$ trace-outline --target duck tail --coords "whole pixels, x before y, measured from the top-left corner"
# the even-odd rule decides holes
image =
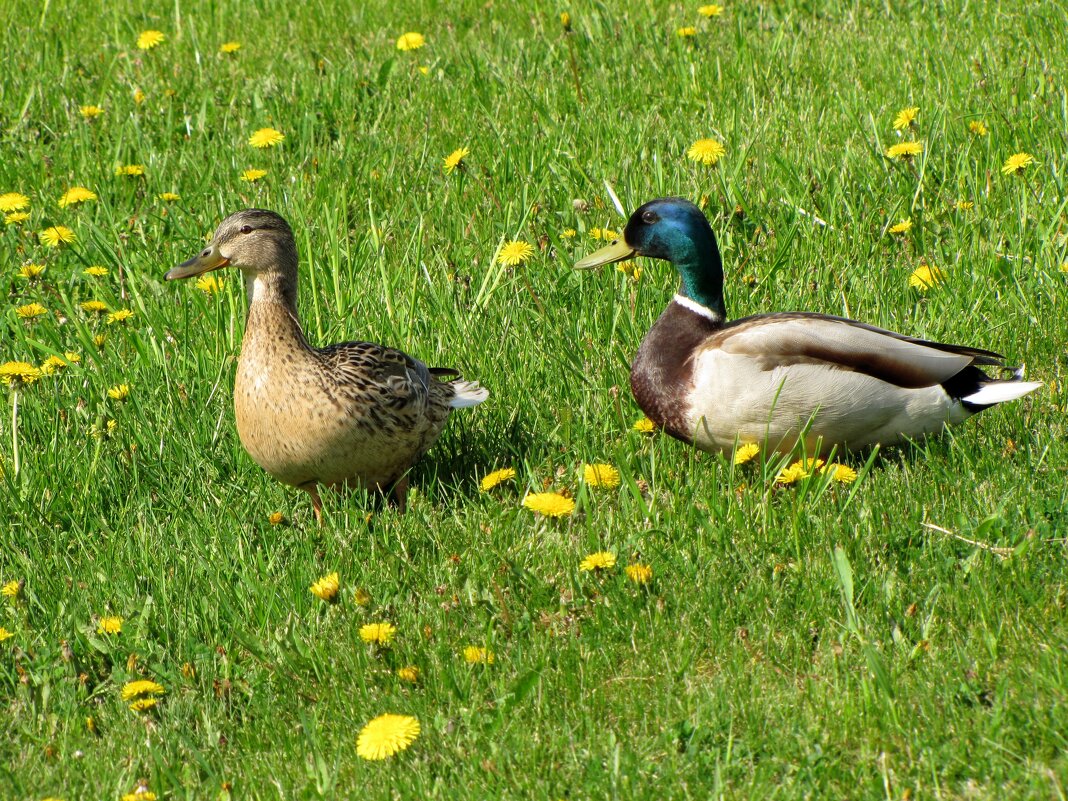
[[[457,380],[448,383],[453,390],[453,395],[448,404],[452,409],[465,408],[477,406],[489,398],[489,391],[475,381],[465,381]]]
[[[1018,399],[1043,386],[1042,382],[1015,380],[992,381],[983,385],[975,392],[961,398],[963,404],[980,409],[1004,402]]]

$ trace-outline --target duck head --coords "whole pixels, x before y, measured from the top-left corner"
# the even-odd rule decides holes
[[[704,213],[687,199],[670,197],[657,199],[644,204],[632,214],[620,239],[576,262],[575,269],[584,270],[624,260],[637,255],[670,261],[680,273],[681,281],[680,293],[709,309],[723,319],[725,315],[722,288],[723,276],[721,259],[713,232]]]
[[[212,239],[198,255],[167,272],[164,280],[184,279],[229,266],[235,267],[243,271],[251,300],[261,291],[280,292],[285,299],[295,303],[297,260],[297,252],[292,230],[284,218],[272,211],[259,209],[246,209],[230,215],[220,223]]]

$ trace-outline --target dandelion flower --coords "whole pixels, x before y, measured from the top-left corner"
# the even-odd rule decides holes
[[[244,170],[241,176],[241,180],[251,183],[259,180],[267,175],[267,170],[252,168],[250,169]]]
[[[56,248],[62,244],[74,242],[76,238],[75,234],[69,227],[58,225],[49,227],[39,232],[38,236],[42,243],[50,247]]]
[[[409,747],[420,734],[420,723],[415,717],[395,714],[383,714],[373,719],[362,728],[357,740],[357,755],[368,760],[381,760],[392,756]]]
[[[534,248],[530,243],[520,240],[514,240],[506,243],[501,249],[497,258],[498,263],[509,266],[517,266],[528,260],[534,253]]]
[[[15,635],[4,627],[0,626],[0,643]]]
[[[21,595],[24,585],[24,580],[12,580],[0,586],[0,596],[6,597],[15,601]],[[4,368],[0,366],[0,371]]]
[[[87,120],[95,118],[103,113],[104,109],[95,105],[82,105],[79,109],[81,116]]]
[[[119,384],[108,389],[107,394],[110,398],[121,402],[127,400],[130,392],[130,388],[128,384]]]
[[[589,230],[589,236],[594,239],[602,239],[606,241],[613,241],[619,238],[618,232],[607,228],[603,229],[594,227]]]
[[[513,468],[504,468],[492,472],[483,477],[480,483],[480,490],[484,492],[489,490],[508,480],[513,479],[516,475],[516,470]]]
[[[0,383],[18,386],[32,383],[41,377],[41,370],[28,362],[20,361],[10,361],[0,365]],[[6,591],[10,584],[5,586],[4,595],[8,595]]]
[[[162,192],[157,195],[157,198],[165,202],[173,202],[177,201],[181,198],[177,193],[169,192]]]
[[[119,309],[107,315],[106,322],[110,325],[123,323],[134,316],[134,312],[128,309]]]
[[[21,193],[13,192],[0,194],[0,212],[13,212],[22,210],[29,207],[29,198]]]
[[[565,228],[561,233],[561,238],[567,239],[571,239],[575,237],[577,232],[574,228]]]
[[[600,463],[584,465],[583,470],[584,481],[588,486],[597,487],[614,488],[620,484],[620,475],[618,470],[612,465]]]
[[[133,711],[138,712],[145,712],[155,707],[158,703],[158,699],[150,697],[146,697],[135,700],[129,704],[129,708]]]
[[[123,686],[121,693],[122,700],[127,701],[141,696],[154,695],[160,695],[165,693],[165,688],[160,684],[154,681],[141,679],[128,682]]]
[[[116,167],[115,172],[116,175],[121,176],[136,177],[143,176],[145,172],[144,166],[139,164],[129,164]]]
[[[736,466],[750,461],[758,455],[761,449],[759,445],[755,443],[747,443],[739,445],[735,452],[733,462]]]
[[[809,474],[799,461],[782,470],[776,478],[776,483],[787,485],[792,484],[809,476]]]
[[[67,351],[63,357],[52,355],[47,358],[42,364],[40,370],[43,375],[51,375],[81,361],[81,356],[75,352]]]
[[[235,54],[241,47],[241,43],[234,41],[229,41],[220,45],[220,52],[227,54]]]
[[[146,30],[139,34],[136,45],[140,50],[149,50],[159,45],[165,40],[165,36],[162,32],[155,30]]]
[[[685,26],[677,29],[677,35],[681,38],[688,38],[696,36],[697,31],[695,27],[689,26]]]
[[[691,145],[687,152],[688,158],[705,166],[710,166],[714,165],[724,156],[726,151],[724,145],[712,138],[704,138],[696,141]]]
[[[984,122],[979,120],[973,120],[969,122],[968,127],[969,131],[974,135],[980,137],[986,136],[988,133],[988,129]]]
[[[148,790],[144,784],[140,784],[133,792],[122,795],[120,801],[157,801],[157,797],[155,793]]]
[[[59,207],[65,207],[91,200],[96,200],[97,196],[94,192],[84,187],[76,186],[68,190],[63,195],[58,202]]]
[[[935,266],[925,264],[921,264],[911,273],[908,279],[908,285],[924,292],[945,281],[945,276],[942,270]]]
[[[414,666],[407,666],[397,669],[396,674],[400,680],[409,683],[417,683],[420,676],[418,668]]]
[[[401,51],[410,51],[418,49],[424,46],[426,42],[425,37],[421,34],[417,32],[408,32],[401,35],[396,42],[396,48]]]
[[[322,577],[311,585],[310,590],[312,594],[321,599],[328,602],[333,602],[337,595],[339,588],[339,576],[338,572],[334,572]]]
[[[903,130],[911,127],[917,118],[919,111],[919,107],[908,107],[899,111],[893,122],[893,127],[897,130]]]
[[[626,566],[625,571],[627,578],[634,583],[638,585],[644,585],[650,582],[652,578],[653,572],[650,566],[645,564],[635,563]]]
[[[464,159],[470,154],[470,150],[464,146],[453,151],[443,159],[443,170],[445,174],[450,174],[457,169],[461,167]]]
[[[199,277],[195,284],[196,288],[200,290],[209,296],[218,292],[222,289],[222,283],[214,274],[206,274]]]
[[[121,616],[106,616],[100,618],[97,627],[97,633],[101,634],[114,635],[120,634],[122,630],[122,625],[124,621]]]
[[[558,493],[547,492],[545,493],[533,493],[526,496],[523,501],[523,506],[532,511],[550,517],[561,517],[570,515],[576,509],[574,500]]]
[[[25,212],[13,212],[5,215],[4,219],[5,225],[20,224],[29,219],[30,215]]]
[[[15,309],[16,314],[19,318],[26,319],[34,319],[47,313],[46,309],[41,303],[34,302],[20,306]]]
[[[649,435],[655,433],[656,425],[650,418],[642,416],[644,417],[640,418],[633,424],[632,429],[640,434]]]
[[[909,231],[913,226],[911,219],[905,219],[895,224],[888,229],[888,232],[892,234],[903,234]]]
[[[138,87],[133,94],[133,100],[137,105],[141,105],[145,101],[146,97],[145,93]]]
[[[852,468],[847,465],[841,464],[832,464],[825,467],[822,472],[831,473],[832,480],[842,483],[853,483],[857,478],[857,472]]]
[[[890,146],[886,151],[886,157],[893,159],[901,159],[908,160],[915,156],[919,155],[923,150],[923,143],[915,141],[905,141]]]
[[[267,148],[275,146],[281,143],[286,138],[284,134],[277,130],[272,128],[261,128],[254,132],[248,140],[248,144],[256,148]]]
[[[364,642],[384,646],[389,645],[394,638],[396,631],[396,627],[386,621],[382,623],[370,623],[363,626],[359,629],[359,636]]]
[[[493,664],[495,661],[495,654],[486,648],[472,645],[464,647],[463,654],[465,661],[469,664]]]
[[[1005,162],[1001,169],[1002,174],[1009,174],[1020,173],[1026,168],[1034,163],[1034,158],[1031,154],[1024,152],[1019,152],[1009,157]]]
[[[971,210],[974,206],[974,202],[961,199],[956,201],[954,205],[955,209],[959,211],[966,211]]]
[[[268,523],[272,526],[280,526],[285,522],[285,518],[282,512],[272,512],[268,517]]]
[[[617,264],[616,270],[625,274],[633,281],[638,281],[642,274],[642,267],[634,260],[626,260]]]
[[[108,311],[108,307],[104,302],[97,300],[89,300],[79,303],[80,307],[85,313],[103,314]]]
[[[107,268],[98,265],[94,265],[87,268],[82,271],[83,275],[91,277],[102,277],[108,274]]]
[[[596,572],[610,569],[616,565],[616,557],[614,553],[606,551],[592,553],[586,556],[579,564],[579,570],[586,572]]]
[[[99,333],[93,336],[93,343],[98,349],[103,347],[107,340],[107,334]]]
[[[723,5],[714,4],[702,5],[697,9],[699,14],[704,17],[709,18],[722,15],[724,10]]]

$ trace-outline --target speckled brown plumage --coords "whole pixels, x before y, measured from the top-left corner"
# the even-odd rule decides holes
[[[431,368],[398,350],[368,342],[348,342],[313,349],[303,335],[297,315],[297,253],[289,225],[274,212],[251,209],[232,214],[219,227],[212,242],[199,256],[168,273],[168,279],[183,278],[231,264],[243,270],[250,305],[233,394],[239,438],[252,459],[277,480],[307,490],[312,496],[317,518],[322,511],[317,486],[357,485],[390,492],[399,506],[404,509],[407,470],[436,441],[452,409],[476,405],[489,396],[476,382],[438,380],[444,374],[455,376],[455,371]]]

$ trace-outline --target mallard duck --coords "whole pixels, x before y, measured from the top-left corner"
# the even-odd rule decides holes
[[[231,214],[220,224],[209,244],[196,256],[166,273],[166,280],[184,279],[231,265],[242,271],[250,305],[233,392],[238,436],[252,459],[275,479],[310,493],[316,518],[321,523],[322,505],[317,486],[359,485],[388,494],[402,511],[405,506],[408,468],[436,441],[452,409],[480,405],[489,395],[477,382],[460,381],[456,370],[433,368],[399,350],[366,342],[345,342],[318,349],[308,345],[297,315],[298,257],[292,229],[282,217],[270,210],[248,209]]]
[[[670,261],[681,275],[681,288],[645,337],[632,364],[630,380],[635,399],[650,419],[672,436],[707,451],[730,452],[740,443],[756,443],[769,453],[790,451],[803,434],[807,454],[825,454],[833,448],[856,450],[921,438],[996,404],[1022,397],[1042,384],[1023,380],[1023,370],[1005,366],[1002,356],[987,350],[917,339],[844,318],[805,312],[762,314],[726,322],[721,258],[713,232],[702,210],[683,198],[660,198],[642,205],[629,219],[621,238],[576,263],[576,269],[588,269],[640,255]],[[1003,379],[991,378],[981,367],[999,368],[1009,374]]]

